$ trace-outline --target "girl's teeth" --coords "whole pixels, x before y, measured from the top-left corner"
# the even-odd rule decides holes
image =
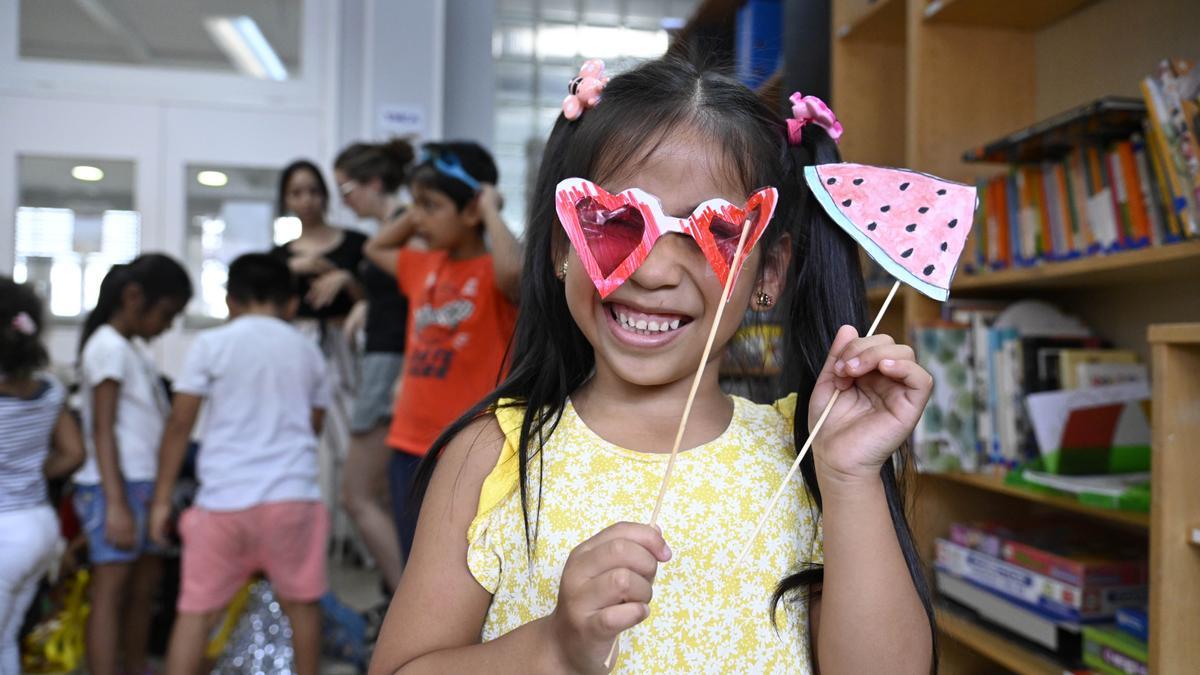
[[[648,325],[647,320],[641,319],[636,322],[636,328],[640,330],[645,330]]]
[[[680,320],[676,319],[671,321],[669,327],[670,330],[674,330],[678,328],[680,324]]]
[[[650,321],[648,324],[648,330],[652,332],[659,332],[659,326],[658,322],[654,321]]]

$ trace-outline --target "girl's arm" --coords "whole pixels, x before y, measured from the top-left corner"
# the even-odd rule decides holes
[[[120,393],[121,384],[114,379],[105,379],[93,388],[93,427],[90,431],[93,435],[97,463],[106,504],[106,536],[111,543],[120,548],[131,549],[135,542],[135,523],[126,498],[124,481],[120,468],[115,433],[116,408]]]
[[[85,459],[85,452],[83,439],[78,425],[68,410],[64,408],[57,419],[52,435],[52,451],[47,458],[43,468],[44,474],[49,478],[54,479],[64,477],[72,473],[80,467]]]
[[[203,401],[202,397],[191,394],[176,393],[173,398],[171,413],[166,423],[158,454],[158,468],[150,512],[149,534],[159,545],[167,545],[166,532],[171,512],[171,498],[174,487],[186,456],[188,444]]]
[[[658,562],[671,556],[658,532],[644,525],[625,523],[614,525],[577,547],[568,558],[561,583],[558,605],[552,614],[520,627],[495,640],[480,644],[480,634],[492,598],[467,568],[467,531],[478,507],[478,498],[484,479],[494,467],[505,440],[494,417],[468,425],[443,451],[422,505],[411,556],[380,633],[369,674],[469,672],[522,673],[607,672],[602,663],[616,635],[647,617],[650,587]]]
[[[374,237],[369,238],[364,246],[363,253],[374,265],[394,276],[396,272],[397,257],[400,249],[404,247],[415,231],[415,220],[412,214],[413,210],[409,209],[395,220],[380,228]]]
[[[820,669],[825,672],[877,672],[885,666],[889,672],[929,673],[932,661],[930,625],[906,564],[889,511],[879,473],[885,460],[909,437],[932,391],[932,378],[915,362],[912,348],[896,344],[886,335],[860,339],[852,327],[843,327],[837,336],[810,403],[810,420],[815,420],[836,388],[842,392],[814,445],[814,464],[823,502],[824,579],[819,603],[814,603],[813,641]]]

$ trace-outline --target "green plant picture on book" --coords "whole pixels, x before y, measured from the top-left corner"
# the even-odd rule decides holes
[[[975,390],[972,347],[967,326],[951,324],[916,328],[915,341],[919,363],[933,375],[935,384],[933,394],[920,421],[914,431],[914,446],[918,467],[920,471],[942,472],[955,470],[974,471],[980,466],[975,425]]]

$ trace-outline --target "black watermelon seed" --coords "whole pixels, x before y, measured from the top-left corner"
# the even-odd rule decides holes
[[[939,189],[936,194],[940,196],[942,196],[946,194],[946,189]]]
[[[953,219],[948,223],[948,227],[951,229],[955,228],[958,222],[957,219]]]
[[[914,249],[911,248],[906,250],[901,254],[902,259],[903,258],[907,258],[911,256],[914,250]]]
[[[847,199],[842,202],[843,207],[848,207],[851,205],[852,201],[851,199]]]
[[[857,178],[853,180],[853,184],[856,185],[860,185],[864,182],[862,178]]]
[[[867,225],[868,232],[869,231],[873,231],[877,228],[877,224],[876,222],[872,222]]]
[[[889,211],[890,209],[890,205],[883,205],[880,210],[885,213]]]
[[[907,182],[900,184],[899,188],[901,191],[905,191],[909,186],[911,184]]]
[[[918,209],[919,213],[923,214],[929,211],[929,207],[923,206]]]
[[[948,243],[946,242],[942,242],[940,246],[940,249],[944,252],[948,250]]]
[[[827,185],[832,185],[836,183],[836,178],[832,177],[827,180]]]
[[[912,233],[910,232],[914,232],[917,227],[917,223],[911,223],[905,227],[906,231]]]
[[[934,270],[935,269],[933,265],[929,265],[924,268],[923,273],[927,276],[931,274]]]

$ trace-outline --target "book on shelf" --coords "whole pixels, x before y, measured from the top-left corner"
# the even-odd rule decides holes
[[[1148,666],[1148,648],[1146,642],[1138,639],[1111,625],[1083,626],[1083,662],[1101,673],[1120,675],[1147,675],[1149,671]]]
[[[1148,582],[1148,567],[1144,548],[1122,541],[1113,542],[1105,533],[1081,527],[1078,522],[1065,519],[1048,523],[1040,519],[1034,524],[1007,525],[994,522],[956,522],[951,524],[949,538],[952,542],[1073,586],[1082,587],[1096,587],[1144,584]]]
[[[1200,236],[1200,86],[1200,76],[1190,63],[1179,59],[1164,61],[1140,83],[1143,101],[1107,97],[1035,125],[966,155],[968,161],[1007,161],[1011,164],[1005,173],[976,179],[981,192],[976,220],[981,242],[967,252],[970,269],[1004,269],[1166,244]]]
[[[1122,607],[1145,604],[1148,596],[1146,583],[1100,586],[1082,586],[1069,584],[940,537],[936,542],[936,568],[996,593],[1008,600],[1039,612],[1051,620],[1077,624],[1113,620],[1118,609]]]
[[[919,471],[947,471],[954,470],[975,471],[979,469],[979,455],[977,448],[974,371],[971,357],[970,326],[951,322],[915,327],[912,340],[918,347],[919,361],[938,383],[913,433],[913,447]]]
[[[1050,651],[1059,658],[1069,662],[1078,661],[1082,655],[1082,635],[1080,626],[1053,619],[1021,603],[1015,603],[996,593],[938,568],[935,572],[936,587],[940,595],[972,611],[978,618],[994,627],[1017,636]]]
[[[1137,639],[1145,642],[1149,642],[1149,623],[1147,611],[1143,605],[1138,607],[1127,607],[1119,609],[1116,615],[1116,624],[1117,628]]]
[[[1150,459],[1150,428],[1143,404],[1150,399],[1149,382],[1141,381],[1080,389],[1067,389],[1029,393],[1025,400],[1042,466],[1051,474],[1114,474],[1149,470]]]

